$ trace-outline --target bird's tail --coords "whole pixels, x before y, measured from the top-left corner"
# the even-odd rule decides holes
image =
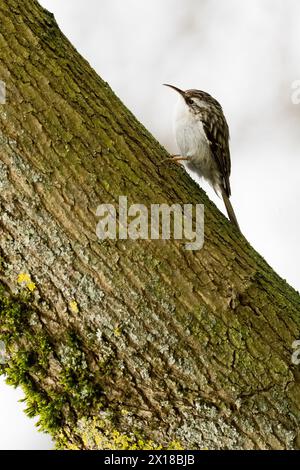
[[[223,199],[227,212],[229,218],[232,224],[234,224],[240,232],[241,232],[236,216],[229,198],[226,193],[225,191],[226,190],[222,188],[222,195]]]

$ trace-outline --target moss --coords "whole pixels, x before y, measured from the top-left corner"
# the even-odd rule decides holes
[[[26,396],[23,400],[26,404],[25,413],[31,418],[35,416],[39,416],[39,421],[36,423],[40,430],[49,433],[54,437],[60,430],[63,423],[63,409],[66,402],[66,398],[63,394],[59,396],[55,396],[51,397],[43,392],[34,390],[29,386],[23,386]]]
[[[25,385],[29,383],[30,381],[29,373],[28,372],[34,361],[33,355],[28,351],[24,350],[20,350],[9,359],[9,365],[3,368],[3,372],[5,373],[7,383],[16,387],[21,384]]]
[[[70,401],[70,403],[77,411],[79,416],[82,416],[92,406],[101,406],[101,398],[103,394],[101,387],[97,383],[95,376],[90,370],[88,366],[87,359],[83,350],[83,345],[79,337],[73,332],[68,333],[66,342],[61,347],[59,353],[60,359],[64,367],[59,377],[59,383],[63,390],[67,395]]]
[[[12,295],[8,295],[4,286],[0,284],[0,339],[4,341],[8,358],[6,363],[0,366],[0,374],[6,375],[6,382],[14,387],[21,386],[25,393],[27,406],[26,413],[30,416],[40,415],[40,419],[39,423],[43,430],[52,430],[57,427],[61,412],[62,397],[54,399],[45,395],[38,387],[33,378],[33,377],[45,377],[49,363],[49,359],[52,349],[48,334],[44,331],[36,331],[37,326],[33,327],[30,320],[35,313],[32,303],[33,298],[31,293],[27,291],[22,291],[18,294]]]
[[[50,340],[47,334],[43,332],[41,332],[35,336],[35,346],[37,352],[38,350],[38,359],[37,361],[39,365],[43,368],[47,368],[49,363],[49,358],[52,351],[52,346],[50,342]],[[30,339],[33,339],[31,334],[30,336],[29,334]]]
[[[75,422],[75,414],[69,410],[76,410],[76,419],[81,418],[91,408],[100,408],[103,395],[101,388],[96,382],[95,376],[89,369],[82,342],[74,331],[69,333],[62,338],[59,351],[54,350],[49,336],[39,323],[38,317],[32,304],[33,296],[31,292],[27,290],[27,283],[32,281],[29,276],[21,276],[18,280],[19,284],[25,282],[26,289],[15,295],[7,294],[5,287],[0,284],[0,339],[4,341],[8,358],[7,363],[0,366],[0,372],[6,376],[7,383],[15,387],[21,386],[25,392],[26,414],[30,417],[39,416],[38,426],[42,430],[51,434],[54,438],[66,421],[70,423]],[[63,367],[52,390],[47,387],[47,394],[43,388],[43,380],[48,374],[49,361],[51,357],[59,361]]]
[[[25,353],[33,356],[33,350],[37,358],[36,362],[44,367],[48,367],[48,361],[51,350],[51,345],[49,337],[45,331],[37,330],[37,328],[31,325],[31,320],[36,314],[32,304],[33,298],[31,293],[32,289],[29,288],[29,291],[22,291],[18,294],[8,296],[3,284],[0,284],[0,339],[6,343],[6,347],[11,356],[10,367],[18,367],[25,359]],[[32,283],[30,276],[28,280],[18,278],[18,282],[26,282],[26,288],[28,287],[28,283]],[[26,345],[25,349],[17,347],[22,343]],[[16,359],[20,355],[20,362]]]
[[[33,312],[30,303],[30,293],[23,291],[17,295],[7,295],[4,285],[0,283],[0,339],[6,340],[9,338],[18,337],[27,327],[29,318],[30,318]]]

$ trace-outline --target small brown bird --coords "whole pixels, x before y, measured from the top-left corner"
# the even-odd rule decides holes
[[[240,231],[239,225],[229,198],[231,194],[230,183],[229,179],[231,170],[231,166],[229,144],[229,129],[221,106],[218,101],[206,92],[194,89],[184,91],[172,85],[164,84],[179,93],[179,99],[176,106],[174,126],[177,143],[181,153],[181,156],[175,156],[171,159],[175,162],[186,161],[188,168],[207,180],[214,189],[217,194],[221,194],[230,220],[237,228]]]

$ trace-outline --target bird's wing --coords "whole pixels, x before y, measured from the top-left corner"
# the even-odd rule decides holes
[[[228,197],[229,197],[231,193],[229,180],[231,169],[229,142],[229,129],[225,118],[222,111],[217,113],[212,112],[210,109],[209,112],[205,111],[203,112],[202,117],[203,127],[208,141],[210,145],[211,152],[214,159],[215,159],[222,177],[224,188]]]

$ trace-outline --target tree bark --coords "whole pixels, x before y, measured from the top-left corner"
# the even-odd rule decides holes
[[[1,193],[0,334],[6,345],[7,363],[1,366],[10,383],[25,388],[29,416],[39,415],[41,428],[51,433],[59,448],[100,449],[158,448],[221,449],[299,449],[300,385],[299,367],[292,363],[292,343],[300,337],[299,295],[267,265],[180,167],[159,164],[168,154],[127,109],[60,32],[53,17],[34,0],[9,0],[0,4],[0,79],[6,83],[6,103],[0,106],[0,181]],[[128,203],[205,204],[205,243],[200,251],[187,251],[180,240],[98,240],[96,209],[100,203],[118,203],[119,194],[128,196]]]

